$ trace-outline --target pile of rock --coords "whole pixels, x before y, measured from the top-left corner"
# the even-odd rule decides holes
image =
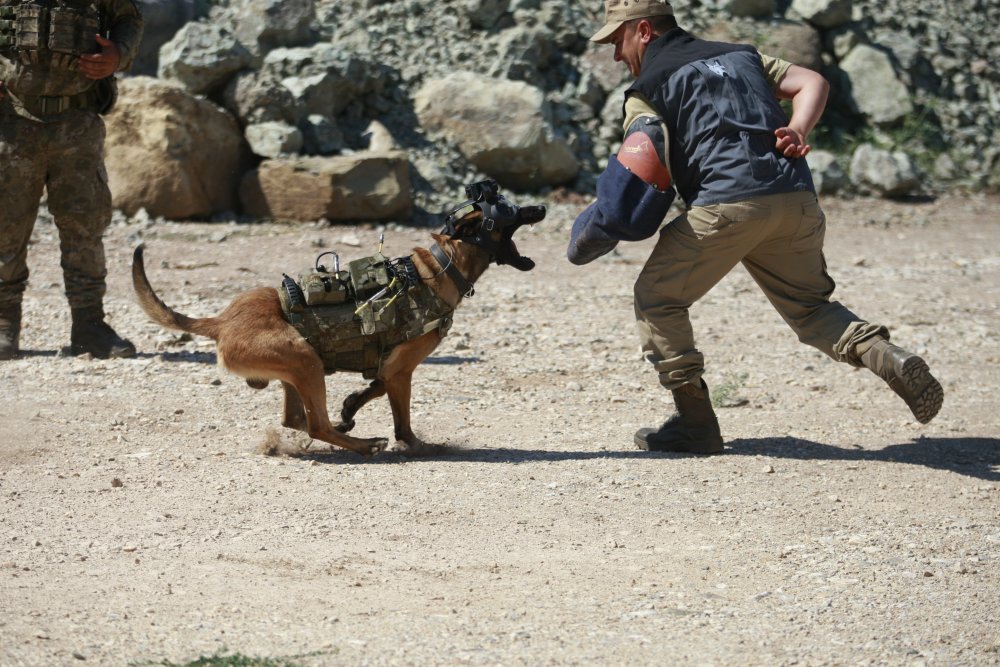
[[[403,219],[438,210],[475,177],[492,176],[513,191],[544,191],[561,187],[592,194],[594,179],[619,143],[622,91],[628,80],[624,65],[612,61],[610,48],[590,44],[587,38],[603,20],[602,0],[233,0],[202,5],[203,0],[143,1],[148,31],[136,70],[140,75],[123,80],[120,106],[109,118],[109,164],[117,206],[127,213],[140,209],[170,218],[201,217],[228,211],[255,217],[334,220]],[[754,43],[763,52],[823,71],[834,87],[828,111],[812,140],[816,150],[809,158],[823,192],[859,192],[898,197],[955,187],[996,189],[1000,184],[1000,97],[996,73],[987,64],[1000,54],[998,31],[975,26],[998,25],[1000,9],[988,0],[884,0],[878,4],[842,0],[678,0],[673,4],[681,25],[706,38]]]

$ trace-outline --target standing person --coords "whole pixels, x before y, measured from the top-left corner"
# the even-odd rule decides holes
[[[866,322],[831,297],[835,284],[827,273],[823,249],[825,221],[804,156],[811,150],[806,140],[822,113],[830,86],[819,73],[759,54],[753,47],[700,40],[679,28],[667,0],[606,0],[606,24],[590,39],[614,46],[614,59],[625,63],[636,80],[624,95],[624,144],[597,181],[597,200],[574,221],[568,253],[571,262],[584,265],[611,250],[620,240],[633,241],[651,237],[660,227],[677,191],[688,210],[665,226],[634,287],[634,303],[643,353],[658,371],[660,383],[672,392],[677,412],[658,428],[641,428],[633,437],[639,449],[710,454],[723,450],[723,440],[703,376],[705,360],[696,347],[687,310],[740,261],[800,340],[840,361],[869,368],[902,397],[920,423],[931,421],[943,403],[943,390],[921,358],[890,343],[886,327]],[[778,99],[792,100],[792,118],[786,118]]]
[[[104,162],[105,125],[100,115],[111,109],[116,93],[114,74],[131,66],[141,38],[143,23],[134,0],[0,0],[0,243],[0,360],[12,359],[18,355],[23,295],[28,278],[27,249],[44,189],[59,233],[65,290],[72,313],[71,348],[73,354],[89,353],[98,358],[135,356],[135,347],[117,334],[104,320],[103,298],[106,290],[106,264],[102,238],[111,218],[111,199]]]

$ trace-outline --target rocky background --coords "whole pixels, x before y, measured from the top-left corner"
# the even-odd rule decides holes
[[[608,156],[618,148],[622,91],[629,81],[626,67],[613,61],[610,47],[589,44],[588,37],[604,20],[601,0],[217,0],[146,0],[141,3],[147,25],[141,56],[121,83],[120,105],[108,118],[108,166],[117,208],[125,215],[173,219],[412,220],[436,214],[470,181],[490,175],[513,192],[590,195]],[[995,190],[1000,186],[1000,78],[990,64],[1000,56],[999,6],[987,0],[886,0],[877,3],[846,0],[677,0],[673,6],[682,26],[704,38],[752,43],[764,52],[821,71],[833,85],[826,116],[811,138],[815,151],[808,157],[822,194],[928,197],[944,191]]]

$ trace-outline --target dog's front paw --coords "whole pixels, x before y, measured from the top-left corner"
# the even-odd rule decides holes
[[[385,451],[389,453],[395,453],[410,457],[417,457],[434,455],[441,451],[441,446],[433,443],[427,443],[417,438],[413,438],[411,441],[396,440],[391,443]]]
[[[373,438],[365,441],[368,449],[366,456],[373,456],[388,450],[389,442],[387,438]]]

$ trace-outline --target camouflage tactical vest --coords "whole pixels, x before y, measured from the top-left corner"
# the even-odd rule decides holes
[[[437,329],[443,337],[451,326],[453,309],[420,280],[409,257],[390,261],[380,254],[350,262],[346,270],[335,268],[332,272],[320,265],[301,273],[297,281],[286,275],[278,291],[286,318],[317,351],[323,360],[326,373],[345,371],[361,372],[368,379],[375,378],[382,363],[396,345]]]
[[[0,0],[0,51],[27,65],[46,64],[56,68],[75,69],[79,55],[100,51],[94,35],[101,29],[99,12],[95,3],[87,0]]]

